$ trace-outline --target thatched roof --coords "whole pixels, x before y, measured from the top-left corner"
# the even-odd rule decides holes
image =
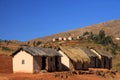
[[[30,55],[35,56],[62,56],[54,49],[48,48],[44,48],[32,47],[24,46],[20,48],[13,53],[12,53],[11,57],[12,56],[16,55],[19,51],[23,50],[30,54]]]
[[[89,63],[90,62],[90,57],[98,57],[100,59],[102,58],[102,56],[106,56],[106,57],[111,58],[112,56],[109,53],[106,53],[105,51],[101,51],[101,50],[95,50],[95,49],[93,49],[94,51],[92,51],[91,49],[88,49],[89,48],[69,47],[69,46],[60,46],[60,49],[61,51],[64,52],[65,55],[68,56],[68,58],[70,58],[72,61],[74,61],[74,62],[81,62],[84,63],[84,62],[88,62]],[[95,51],[95,52],[94,52]]]
[[[90,62],[90,58],[89,57],[82,49],[75,47],[70,47],[64,46],[60,46],[60,48],[62,51],[62,53],[63,51],[65,55],[66,54],[72,61],[77,62],[82,62],[80,63],[88,62],[89,63]]]

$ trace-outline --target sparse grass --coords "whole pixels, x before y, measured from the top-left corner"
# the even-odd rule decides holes
[[[112,65],[113,63],[112,68],[114,70],[120,72],[120,54],[118,54],[114,56],[113,58]]]
[[[120,72],[120,63],[117,62],[114,68],[115,68],[116,71]]]
[[[7,47],[4,47],[3,45],[2,50],[5,51],[11,51],[11,49]]]
[[[117,66],[115,67],[120,67],[120,63],[119,63],[115,65]]]

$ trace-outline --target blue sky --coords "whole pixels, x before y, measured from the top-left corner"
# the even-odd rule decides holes
[[[42,37],[57,33],[65,31],[83,27],[86,26],[102,22],[116,19],[120,19],[120,0],[0,0],[0,39],[14,40],[25,41],[30,40],[36,38]]]

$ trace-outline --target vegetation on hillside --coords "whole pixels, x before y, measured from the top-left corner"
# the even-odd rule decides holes
[[[0,39],[0,54],[4,54],[9,55],[14,51],[21,46],[26,45],[26,43],[13,40],[4,40]]]
[[[43,42],[39,41],[34,41],[33,44],[34,47],[37,47]]]
[[[82,35],[85,36],[87,36],[88,41],[95,42],[93,43],[100,44],[106,48],[106,51],[109,51],[110,49],[111,53],[116,54],[118,50],[119,51],[120,51],[120,47],[116,44],[118,43],[116,43],[112,40],[111,36],[108,36],[106,35],[104,30],[100,30],[99,33],[100,34],[94,34],[91,32],[86,32]]]

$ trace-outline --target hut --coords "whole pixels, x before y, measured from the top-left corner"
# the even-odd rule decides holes
[[[98,66],[96,67],[100,68],[104,68],[111,69],[112,67],[112,55],[111,55],[108,53],[107,52],[96,49],[90,49],[91,51],[98,55],[100,61],[99,62]]]
[[[120,37],[117,37],[114,39],[119,40],[120,40]]]
[[[90,62],[90,58],[86,55],[88,54],[85,54],[83,50],[81,50],[78,48],[69,47],[63,46],[65,47],[61,46],[59,52],[62,56],[61,58],[61,62],[63,66],[62,65],[62,69],[69,70],[77,70],[88,69],[88,65]]]
[[[100,60],[97,54],[96,54],[89,49],[87,48],[79,48],[85,52],[86,55],[87,53],[87,55],[90,59],[90,64],[88,65],[90,69],[91,68],[98,68],[99,66]]]
[[[64,37],[63,40],[66,41],[67,39],[68,38]]]
[[[53,42],[58,41],[58,38],[53,38],[52,40]]]
[[[36,73],[42,71],[40,70],[53,71],[57,71],[61,70],[61,56],[57,51],[53,49],[47,48],[29,47],[25,46],[23,47],[22,47],[17,50],[13,53],[12,53],[11,57],[12,55],[13,65],[13,71],[14,73],[19,72],[32,73]]]
[[[71,40],[69,41],[73,40],[73,37],[68,37],[68,40]]]
[[[58,38],[59,42],[60,41],[64,39],[61,37]]]
[[[78,36],[75,38],[78,40],[81,39],[79,40],[83,39],[83,36],[82,35]]]
[[[55,42],[56,40],[56,38],[53,38],[52,41]]]
[[[80,36],[77,36],[76,39],[80,39]]]

